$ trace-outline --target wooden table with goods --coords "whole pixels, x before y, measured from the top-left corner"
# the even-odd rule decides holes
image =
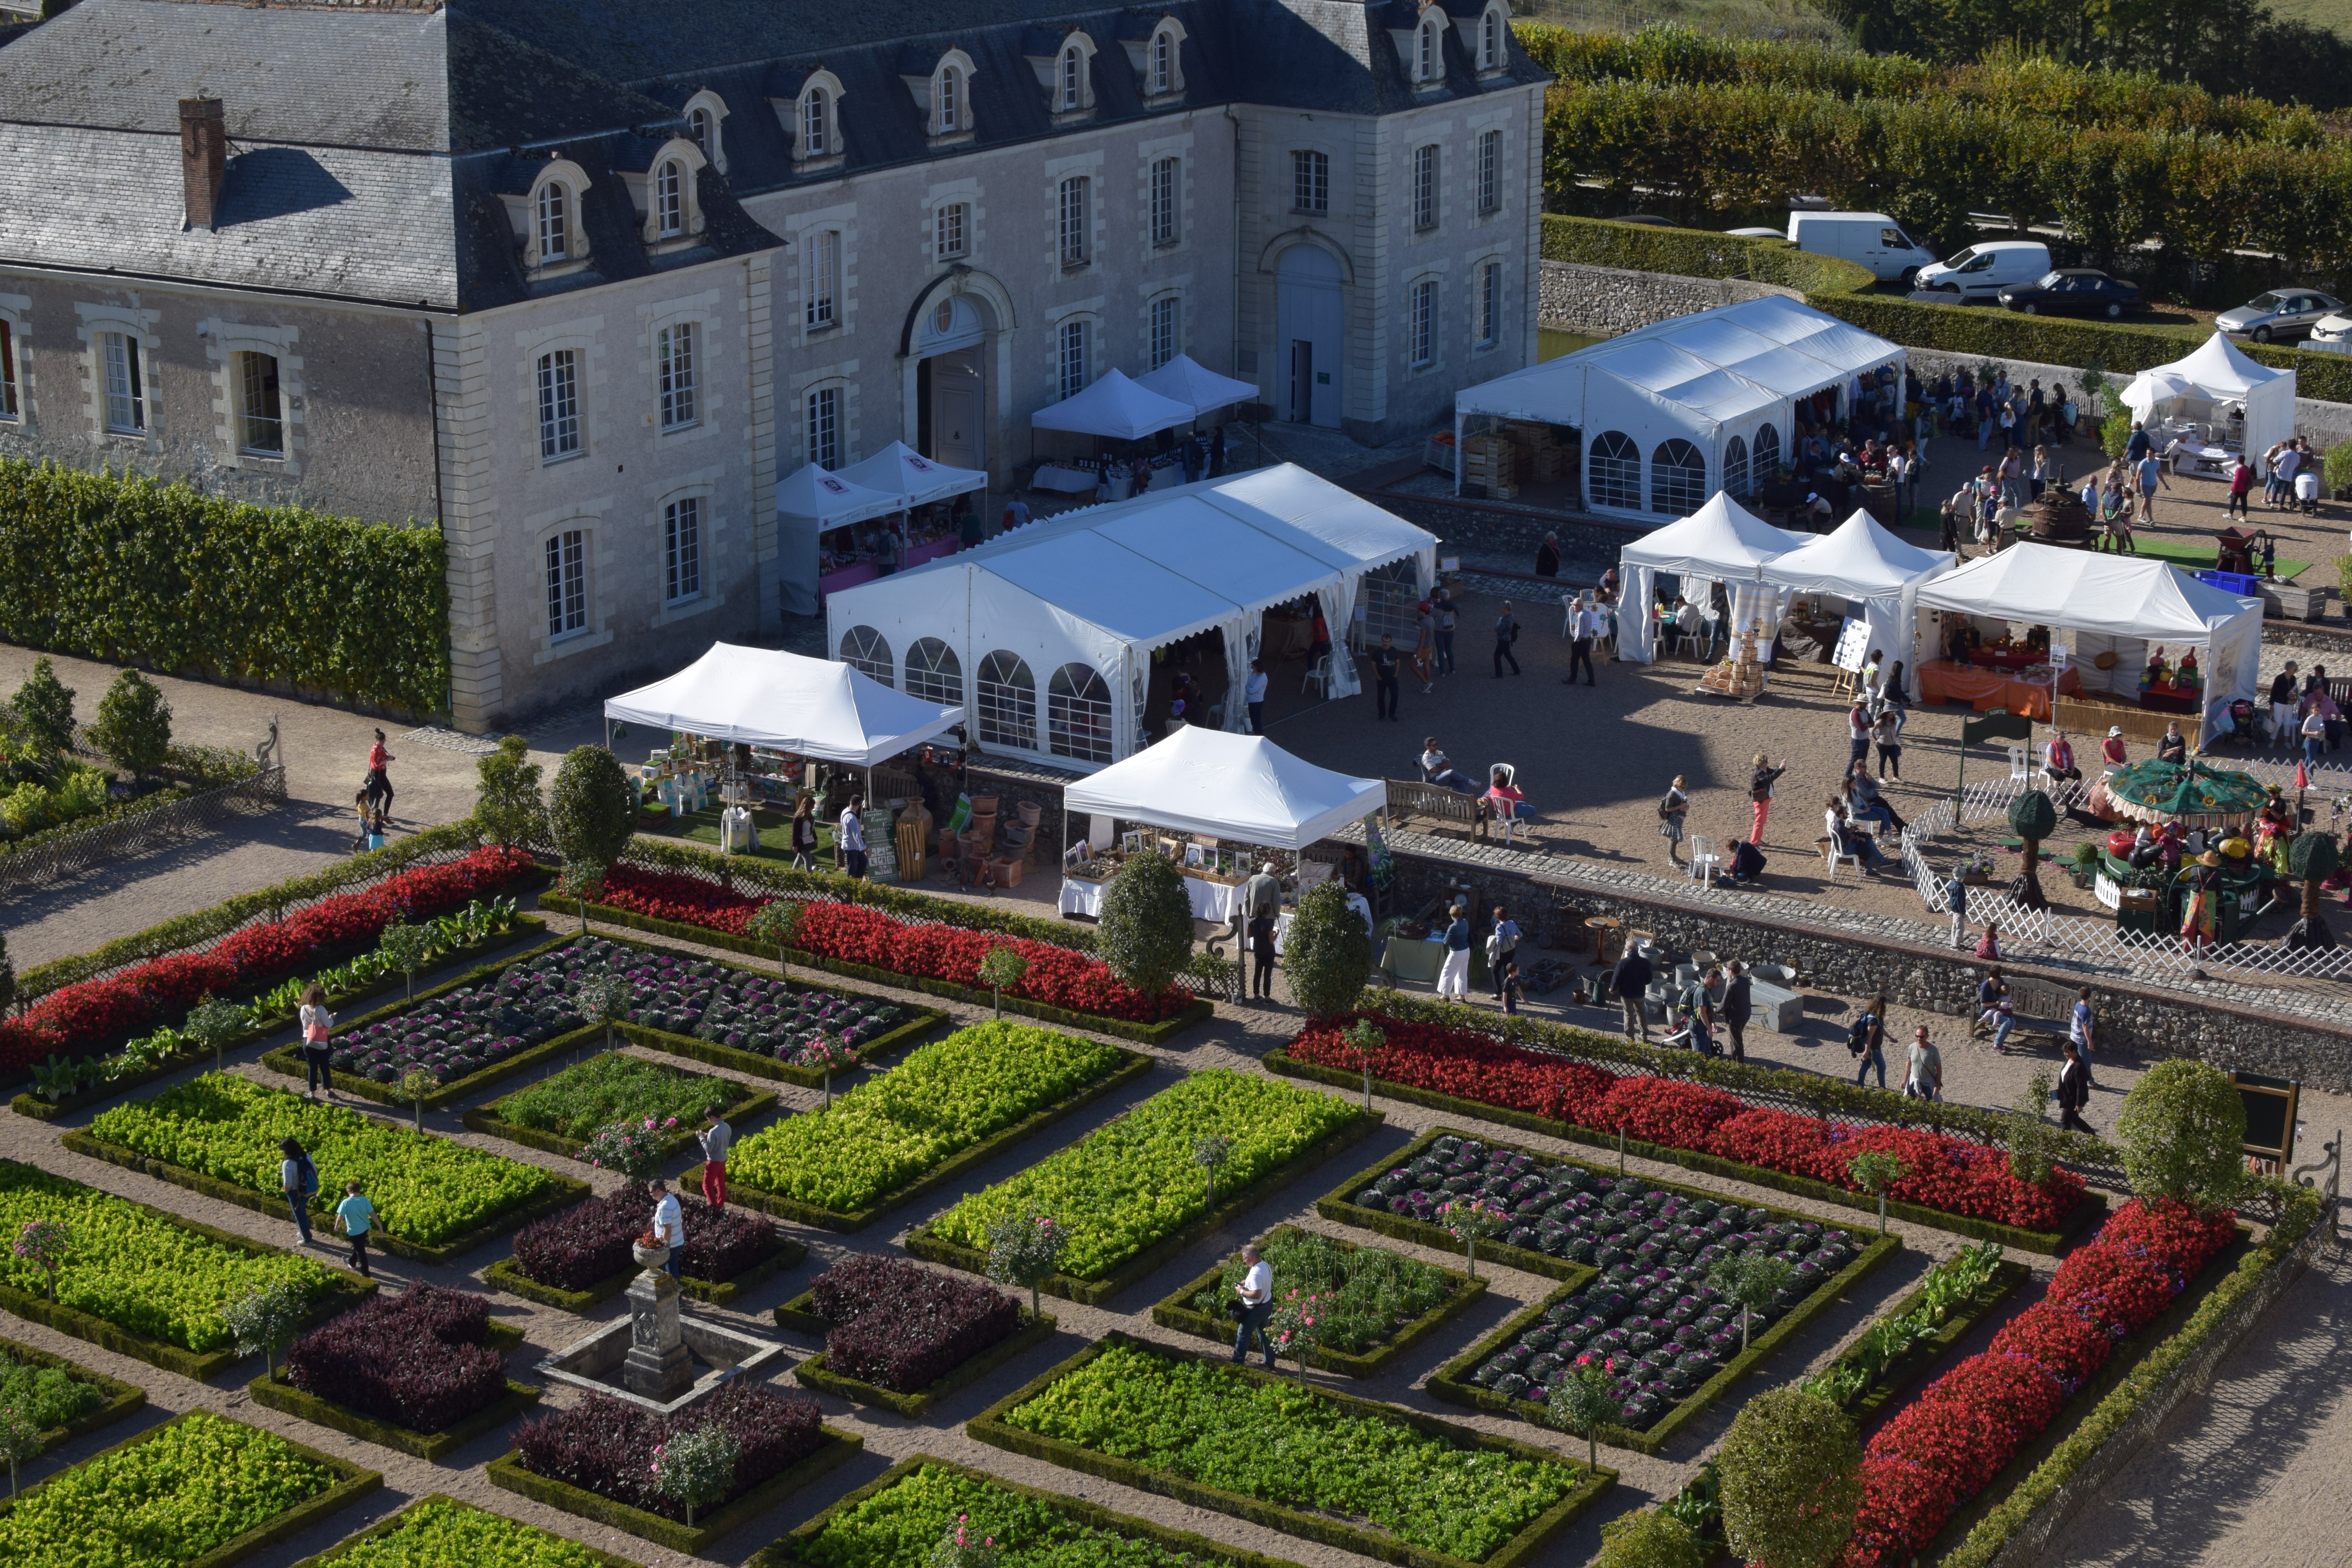
[[[2072,696],[2082,689],[2079,672],[2070,667],[2053,680],[2049,665],[2038,665],[2019,674],[2003,669],[1956,665],[1948,659],[1925,660],[1917,670],[1921,702],[1934,703],[1953,700],[1966,700],[1979,712],[1999,708],[2044,721],[2051,716],[2053,687],[2060,696]]]

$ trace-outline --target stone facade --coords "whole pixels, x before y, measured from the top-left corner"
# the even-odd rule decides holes
[[[1588,336],[1612,337],[1672,318],[1771,295],[1802,300],[1801,290],[1743,279],[1712,279],[1613,268],[1547,259],[1542,261],[1538,314],[1543,327]]]

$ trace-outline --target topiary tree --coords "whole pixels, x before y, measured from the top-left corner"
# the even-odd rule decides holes
[[[608,1050],[614,1047],[613,1023],[629,1013],[635,1003],[635,987],[625,976],[609,972],[590,976],[575,991],[571,1000],[584,1023],[604,1027],[604,1046]]]
[[[2043,910],[2049,905],[2039,880],[2040,845],[2056,830],[2056,811],[2047,794],[2038,789],[2027,791],[2011,803],[2008,812],[2009,828],[2021,839],[2024,863],[2021,902],[2030,910]]]
[[[1008,942],[997,942],[984,954],[977,969],[978,977],[992,988],[994,1016],[1002,1017],[1002,990],[1019,983],[1029,968],[1029,961]]]
[[[2332,948],[2336,943],[2321,910],[2322,882],[2337,869],[2340,856],[2336,839],[2328,833],[2314,829],[2299,833],[2289,847],[2289,868],[2302,882],[2302,901],[2299,922],[2288,932],[2285,944],[2291,948]]]
[[[2047,1069],[2034,1071],[2012,1109],[2018,1120],[2009,1140],[2010,1166],[2017,1180],[2038,1187],[2049,1179],[2054,1164],[2057,1134],[2046,1119],[2053,1085],[2053,1078]]]
[[[1372,958],[1370,939],[1361,918],[1349,903],[1345,887],[1335,880],[1327,880],[1303,892],[1284,941],[1283,961],[1293,998],[1310,1017],[1330,1017],[1350,1010],[1370,978]]]
[[[1362,1074],[1363,1109],[1368,1111],[1372,1109],[1374,1060],[1387,1044],[1385,1032],[1369,1018],[1360,1018],[1343,1032],[1343,1037],[1359,1052]]]
[[[43,1430],[26,1405],[16,1400],[0,1400],[0,1458],[5,1458],[8,1467],[10,1497],[16,1495],[19,1465],[38,1452]]]
[[[200,1050],[209,1046],[215,1053],[215,1071],[223,1069],[226,1043],[250,1031],[250,1016],[245,1009],[206,994],[189,1013],[180,1027],[180,1037]]]
[[[772,898],[757,909],[747,922],[745,933],[754,941],[775,947],[778,953],[780,976],[789,973],[784,954],[793,944],[803,907],[800,900],[781,897]]]
[[[1146,997],[1164,994],[1193,955],[1193,924],[1190,900],[1175,863],[1155,853],[1131,857],[1111,879],[1102,899],[1097,952],[1120,981]]]
[[[1733,1421],[1717,1458],[1725,1535],[1732,1554],[1761,1568],[1824,1568],[1836,1559],[1851,1536],[1862,1491],[1860,1442],[1853,1423],[1836,1407],[1791,1385],[1768,1390],[1750,1400]]]
[[[741,1446],[737,1439],[714,1420],[656,1445],[651,1457],[650,1479],[656,1493],[683,1506],[686,1524],[691,1529],[697,1510],[719,1502],[733,1490]]]
[[[1601,1527],[1601,1548],[1590,1568],[1706,1568],[1710,1553],[1686,1524],[1661,1509],[1643,1509],[1612,1521]]]
[[[422,1101],[442,1087],[439,1076],[425,1067],[412,1067],[404,1073],[398,1080],[395,1092],[398,1098],[412,1101],[415,1131],[422,1132]]]
[[[499,845],[527,845],[543,841],[547,836],[546,812],[541,796],[542,767],[528,761],[528,743],[521,736],[509,735],[500,740],[495,752],[478,759],[478,799],[473,817],[482,837]]]
[[[2135,1194],[2208,1205],[2226,1202],[2235,1195],[2244,1182],[2245,1111],[2237,1089],[2221,1068],[2195,1059],[2171,1058],[2154,1063],[2127,1093],[2112,1137],[2122,1149],[2126,1176]]]
[[[1193,1163],[1202,1167],[1206,1174],[1206,1211],[1213,1211],[1215,1207],[1214,1197],[1216,1167],[1225,1160],[1232,1147],[1232,1139],[1223,1135],[1206,1135],[1194,1138]]]
[[[37,659],[29,677],[12,700],[16,721],[26,738],[47,752],[60,753],[71,751],[75,736],[75,690],[63,686],[56,676],[52,660],[45,656]]]
[[[431,928],[404,921],[386,926],[380,934],[377,952],[388,965],[403,973],[408,1000],[414,1002],[414,975],[430,962],[436,946],[436,935]]]
[[[1580,1360],[1566,1369],[1559,1381],[1549,1387],[1541,1410],[1546,1422],[1559,1429],[1587,1438],[1589,1468],[1597,1469],[1597,1432],[1601,1426],[1621,1421],[1624,1408],[1614,1394],[1617,1376],[1612,1361]]]
[[[1879,1151],[1856,1154],[1848,1162],[1847,1173],[1861,1190],[1873,1194],[1877,1198],[1881,1236],[1887,1232],[1886,1201],[1893,1185],[1907,1174],[1907,1167],[1898,1156]]]
[[[1476,1195],[1465,1194],[1450,1199],[1436,1211],[1435,1222],[1465,1247],[1466,1276],[1475,1279],[1475,1245],[1480,1238],[1500,1233],[1509,1226],[1509,1215],[1497,1205]]]
[[[265,1287],[250,1287],[242,1297],[222,1308],[221,1318],[235,1336],[239,1354],[265,1353],[265,1378],[274,1378],[274,1352],[291,1342],[308,1313],[310,1303],[301,1289],[283,1279]]]
[[[1743,1352],[1748,1348],[1753,1313],[1769,1306],[1788,1287],[1795,1273],[1790,1263],[1759,1251],[1732,1255],[1717,1261],[1709,1271],[1707,1283],[1741,1309],[1741,1333]]]
[[[161,690],[136,670],[125,668],[100,700],[88,736],[92,743],[117,766],[135,778],[152,771],[163,761],[171,742],[172,711]]]
[[[1068,1231],[1049,1215],[1034,1212],[1024,1216],[1003,1218],[989,1224],[986,1276],[999,1283],[1032,1289],[1034,1319],[1041,1312],[1039,1291],[1043,1281],[1054,1273],[1068,1243]]]
[[[547,815],[549,836],[565,866],[566,878],[582,901],[584,927],[587,887],[600,881],[605,870],[625,853],[633,831],[634,807],[627,781],[617,760],[603,747],[583,745],[571,752],[561,764],[550,797]]]
[[[26,1222],[12,1245],[14,1254],[43,1270],[47,1277],[48,1296],[53,1302],[57,1298],[57,1279],[71,1247],[72,1235],[71,1228],[63,1222],[37,1219]]]

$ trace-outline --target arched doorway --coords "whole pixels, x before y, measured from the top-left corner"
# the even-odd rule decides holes
[[[957,294],[941,298],[925,310],[918,327],[913,353],[918,361],[918,448],[936,462],[977,470],[988,467],[982,360],[987,327],[981,310],[968,295]]]
[[[1282,253],[1277,263],[1276,361],[1275,384],[1280,388],[1280,418],[1337,429],[1342,410],[1343,277],[1340,262],[1328,251],[1310,244],[1295,244]]]

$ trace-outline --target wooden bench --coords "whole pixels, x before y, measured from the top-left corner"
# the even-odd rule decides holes
[[[1479,839],[1486,837],[1486,802],[1482,796],[1465,795],[1443,786],[1425,783],[1389,779],[1383,781],[1386,788],[1386,815],[1392,826],[1415,815],[1426,818],[1433,824],[1457,826]]]

